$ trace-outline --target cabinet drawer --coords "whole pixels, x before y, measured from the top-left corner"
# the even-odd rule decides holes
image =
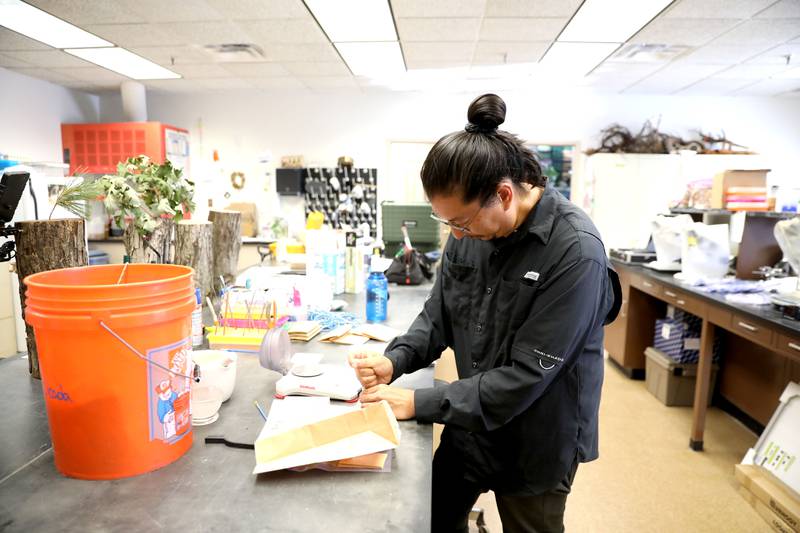
[[[751,340],[764,346],[771,347],[772,344],[773,332],[771,328],[749,318],[733,313],[731,319],[730,329],[738,335],[742,336]]]
[[[668,303],[700,317],[704,317],[705,306],[702,301],[690,296],[679,290],[664,286],[662,289],[661,298]]]
[[[659,284],[643,276],[633,275],[631,278],[631,285],[641,291],[656,297],[660,297],[662,293],[662,286]]]
[[[780,353],[796,360],[800,361],[800,336],[794,337],[776,333],[776,345],[777,349]]]
[[[731,312],[719,307],[712,305],[707,305],[707,317],[712,323],[723,327],[727,329],[731,323]]]

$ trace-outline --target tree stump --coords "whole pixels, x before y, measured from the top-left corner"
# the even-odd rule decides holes
[[[212,251],[214,267],[213,272],[215,284],[221,275],[227,283],[231,283],[235,280],[238,270],[238,260],[241,243],[241,213],[235,211],[219,210],[212,210],[209,214],[209,219],[213,224]]]
[[[201,289],[204,303],[205,297],[213,295],[212,277],[213,273],[212,246],[212,223],[207,221],[183,220],[175,225],[175,264],[193,267],[195,271],[195,285]]]
[[[23,319],[25,312],[25,294],[26,286],[23,280],[30,275],[56,269],[88,265],[88,254],[86,244],[84,219],[63,219],[16,222],[15,227],[21,231],[16,237],[16,268],[19,278],[20,300],[23,304]],[[37,379],[41,379],[37,350],[33,328],[26,323],[26,337],[30,374]]]
[[[132,263],[172,263],[172,233],[173,223],[166,219],[162,219],[160,223],[151,234],[144,238],[137,231],[132,221],[127,223],[123,236],[123,241],[126,253]]]

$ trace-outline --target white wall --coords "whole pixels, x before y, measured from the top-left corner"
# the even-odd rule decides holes
[[[243,170],[249,177],[264,173],[265,167],[256,163],[259,154],[269,150],[277,161],[281,155],[304,154],[307,166],[335,166],[337,156],[351,155],[357,166],[379,167],[382,197],[396,197],[403,189],[402,184],[388,183],[387,161],[389,140],[429,141],[465,126],[467,105],[475,95],[399,93],[372,90],[361,93],[340,91],[323,93],[257,92],[231,92],[203,95],[171,95],[152,93],[148,95],[149,118],[190,129],[192,137],[192,168],[195,179],[214,173],[216,183],[225,183],[230,170]],[[764,154],[774,170],[773,181],[800,183],[800,125],[800,98],[780,98],[686,97],[600,94],[582,91],[544,91],[536,94],[520,92],[501,93],[508,105],[506,129],[536,143],[579,142],[583,149],[594,146],[600,130],[612,123],[621,123],[636,133],[646,119],[660,122],[660,129],[689,138],[695,128],[718,134],[722,129],[729,138]],[[101,120],[119,120],[122,110],[116,95],[101,98]],[[214,148],[220,153],[222,168],[212,168],[210,161]],[[262,186],[247,191],[246,197],[254,201]]]
[[[35,161],[62,162],[61,132],[60,127],[61,123],[97,122],[99,115],[99,100],[98,96],[67,88],[0,68],[0,153]]]

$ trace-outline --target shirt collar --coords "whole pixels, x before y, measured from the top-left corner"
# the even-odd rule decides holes
[[[556,191],[550,184],[546,185],[541,197],[519,229],[521,233],[527,232],[536,236],[546,245],[549,240],[556,213],[558,200]]]

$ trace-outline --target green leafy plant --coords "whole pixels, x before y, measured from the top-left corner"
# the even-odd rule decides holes
[[[125,160],[117,165],[117,175],[105,175],[97,181],[102,185],[103,200],[106,209],[120,227],[125,227],[126,219],[132,220],[135,228],[142,237],[150,235],[161,223],[162,219],[181,220],[194,210],[195,205],[192,199],[194,192],[194,183],[183,176],[181,170],[175,168],[168,159],[162,164],[154,163],[145,154]]]

